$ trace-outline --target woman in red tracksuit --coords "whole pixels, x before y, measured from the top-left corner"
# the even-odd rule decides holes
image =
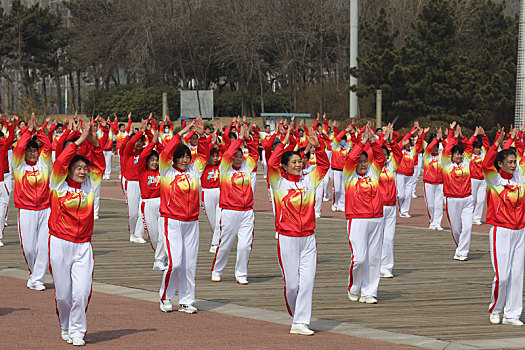
[[[49,220],[49,265],[55,284],[55,294],[57,314],[60,322],[62,339],[74,345],[84,345],[84,337],[87,327],[86,311],[91,295],[92,279],[94,262],[91,239],[93,233],[95,188],[100,184],[105,166],[105,160],[96,135],[96,128],[93,124],[85,123],[82,135],[78,140],[67,146],[54,162],[50,183],[51,193],[51,214]],[[87,138],[94,146],[91,152],[92,164],[87,158],[76,154],[80,146]]]
[[[202,199],[207,217],[212,230],[212,240],[210,250],[214,255],[219,244],[220,228],[220,210],[219,206],[220,190],[220,170],[219,172],[220,160],[219,149],[212,140],[209,150],[209,156],[208,163],[201,177]],[[216,133],[212,137],[216,140]]]
[[[329,168],[329,161],[325,151],[325,145],[319,143],[315,130],[312,129],[309,138],[310,142],[315,148],[317,164],[314,170],[305,176],[301,176],[303,165],[300,153],[293,151],[283,151],[290,138],[290,128],[282,144],[276,147],[268,163],[268,177],[274,193],[276,212],[278,216],[275,222],[278,234],[278,257],[285,284],[284,292],[287,308],[292,320],[291,334],[311,335],[315,333],[307,327],[310,323],[312,298],[317,260],[316,242],[314,233],[315,225],[315,197],[316,189],[321,183]]]
[[[207,162],[208,154],[208,148],[207,139],[204,135],[204,124],[199,116],[196,122],[189,123],[186,127],[173,137],[160,154],[159,167],[161,178],[161,196],[159,228],[165,238],[166,250],[168,257],[168,267],[164,272],[161,287],[159,291],[161,312],[173,312],[173,307],[170,301],[175,295],[178,281],[178,294],[179,304],[178,311],[192,314],[198,311],[193,305],[195,301],[195,278],[199,238],[199,181]],[[195,133],[199,135],[197,159],[192,163],[191,159],[191,150],[186,146],[181,144],[181,136],[195,125]]]
[[[495,274],[492,286],[491,303],[489,307],[490,321],[493,324],[503,323],[508,325],[523,326],[523,322],[519,319],[522,313],[525,248],[524,230],[525,226],[525,161],[523,157],[523,147],[518,147],[518,153],[513,149],[504,149],[498,152],[498,148],[503,144],[504,131],[499,136],[494,145],[489,148],[482,163],[483,172],[487,183],[487,210],[486,223],[492,225],[489,234],[491,258]],[[516,140],[516,146],[521,146],[521,140],[516,139],[517,130],[513,129],[510,138]]]

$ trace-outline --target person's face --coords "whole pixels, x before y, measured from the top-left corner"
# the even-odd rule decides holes
[[[125,126],[120,126],[119,129],[119,131],[123,133],[125,130]]]
[[[196,146],[198,143],[198,136],[194,134],[194,136],[193,134],[190,140],[190,142],[192,146]]]
[[[232,132],[236,133],[237,132],[236,127],[231,127],[230,132]]]
[[[289,159],[287,164],[283,166],[283,170],[289,174],[297,176],[301,174],[301,170],[303,169],[303,161],[299,155],[293,154]]]
[[[482,154],[481,153],[481,149],[480,147],[477,147],[473,148],[473,154],[478,155]]]
[[[432,152],[434,154],[438,153],[439,150],[439,146],[437,145],[433,147]]]
[[[366,174],[368,169],[368,157],[364,154],[363,154],[359,157],[358,162],[357,168],[356,170],[358,175],[362,175],[361,176]]]
[[[323,126],[319,124],[317,126],[317,131],[318,133],[322,132]]]
[[[159,160],[157,156],[152,156],[148,159],[147,164],[147,170],[152,171],[157,171],[159,167]]]
[[[301,129],[300,128],[299,133],[299,134],[301,138],[304,134],[304,131]]]
[[[56,130],[57,132],[58,133],[62,133],[63,132],[63,128],[64,127],[60,126],[59,127],[58,126]]]
[[[219,154],[217,153],[213,153],[215,154],[210,155],[208,162],[209,165],[214,166],[218,164],[219,160]]]
[[[456,163],[458,164],[463,162],[464,157],[463,153],[455,152],[452,156],[452,162]]]
[[[83,183],[89,172],[88,167],[88,165],[82,160],[77,160],[68,170],[68,177],[74,181],[78,183]]]
[[[152,124],[148,124],[147,126],[147,130],[151,130],[152,128]]]
[[[36,148],[34,148],[30,147],[32,148],[27,148],[25,152],[25,160],[31,162],[36,162],[38,158],[38,149]]]
[[[385,157],[385,159],[388,159],[389,157],[389,153],[388,155],[387,149],[386,151],[383,147],[382,150]]]
[[[233,166],[238,168],[239,167],[242,165],[243,159],[243,155],[242,151],[238,150],[235,154],[234,159]]]
[[[141,137],[136,143],[135,146],[134,150],[137,151],[138,151],[142,150],[144,143]]]
[[[22,122],[19,123],[19,125],[20,129],[24,128],[26,125],[26,123],[22,121]]]
[[[501,168],[500,169],[507,173],[512,174],[514,173],[517,167],[517,159],[515,155],[511,154],[506,157],[503,161],[499,161],[497,165]]]
[[[266,133],[270,133],[271,131],[271,127],[270,126],[266,126],[265,131]]]
[[[210,127],[206,127],[205,129],[205,133],[207,134],[211,134],[211,128]]]
[[[187,154],[185,154],[181,157],[174,160],[176,167],[181,168],[179,169],[185,170],[187,169],[191,161],[191,156]]]

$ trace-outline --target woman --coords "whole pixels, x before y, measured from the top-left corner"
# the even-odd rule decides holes
[[[424,180],[424,192],[428,215],[429,217],[429,230],[435,230],[442,231],[441,223],[443,214],[443,200],[444,196],[443,191],[443,181],[442,164],[441,160],[442,156],[442,150],[439,148],[442,141],[442,129],[440,128],[437,133],[437,137],[433,138],[425,149],[423,157],[424,169],[423,182]]]
[[[160,300],[160,309],[164,312],[170,312],[174,310],[170,300],[174,297],[178,282],[179,291],[178,295],[179,303],[178,311],[193,314],[198,310],[192,305],[195,301],[195,277],[199,239],[199,181],[207,162],[207,140],[204,136],[204,124],[200,116],[195,122],[191,122],[174,137],[170,141],[160,155],[159,164],[159,169],[161,177],[161,198],[159,226],[161,230],[160,234],[165,237],[166,251],[168,255],[168,268],[164,272],[161,287],[159,292]],[[192,163],[191,150],[186,146],[181,144],[181,137],[195,125],[195,132],[199,135],[197,159]]]
[[[164,260],[165,256],[164,242],[164,238],[159,234],[158,223],[160,216],[160,184],[159,161],[159,154],[154,148],[159,146],[159,133],[156,131],[151,142],[143,149],[136,164],[140,188],[141,204],[141,213],[145,231],[149,237],[151,246],[155,252],[154,259],[153,270],[165,270]]]
[[[446,211],[454,241],[457,247],[454,256],[454,260],[464,261],[468,260],[468,256],[472,229],[472,220],[474,205],[474,201],[472,196],[470,174],[470,163],[472,156],[472,146],[465,137],[461,134],[461,127],[457,125],[454,132],[454,136],[451,137],[442,154],[442,158],[443,180],[444,184],[443,189],[446,200]],[[457,144],[461,140],[462,145]]]
[[[314,169],[308,175],[302,176],[303,163],[300,153],[295,151],[283,151],[290,138],[290,127],[284,140],[274,151],[268,163],[268,175],[274,194],[276,212],[278,217],[275,221],[278,234],[278,257],[285,284],[284,293],[287,308],[292,320],[291,334],[310,335],[314,333],[309,327],[311,316],[312,295],[314,284],[317,260],[316,242],[314,233],[315,225],[315,199],[316,189],[321,183],[330,166],[324,144],[320,144],[314,128],[312,129],[309,138],[310,143],[315,149],[317,164]]]
[[[524,197],[525,193],[525,165],[522,152],[518,156],[514,149],[504,149],[498,152],[498,148],[503,144],[504,131],[499,136],[494,145],[489,148],[482,163],[483,172],[487,183],[487,211],[486,222],[493,226],[489,232],[491,259],[495,274],[492,290],[491,303],[489,307],[490,321],[493,325],[501,323],[511,325],[522,326],[523,322],[519,320],[522,311],[523,297],[523,284],[525,249],[524,232],[525,223],[524,219],[525,209]],[[515,128],[511,134],[511,138],[515,138],[517,133]]]
[[[221,211],[221,232],[219,244],[212,266],[211,281],[220,282],[223,271],[226,266],[231,248],[235,237],[238,237],[235,277],[238,284],[244,285],[248,284],[247,275],[248,263],[251,250],[254,230],[253,193],[251,181],[251,174],[257,162],[259,156],[257,148],[259,142],[250,137],[248,125],[242,125],[239,138],[232,142],[227,150],[223,155],[220,166],[220,195],[219,204]],[[245,140],[250,154],[244,162],[243,153],[241,147]]]
[[[350,301],[358,301],[369,304],[377,304],[377,292],[380,276],[381,258],[383,202],[379,189],[379,180],[385,161],[385,157],[376,139],[374,132],[368,125],[361,136],[361,140],[353,147],[348,155],[343,169],[345,186],[345,210],[349,243],[352,255],[349,271],[348,297]],[[365,143],[370,143],[371,155],[365,151]]]
[[[212,142],[210,143],[208,163],[201,177],[202,195],[202,199],[204,204],[204,208],[210,225],[211,226],[213,235],[210,250],[214,255],[219,244],[220,230],[220,210],[219,206],[220,190],[220,174],[219,167],[220,163],[219,148],[214,144],[217,140],[217,134],[215,131],[212,137]]]
[[[94,262],[91,238],[93,233],[95,189],[100,184],[105,168],[105,160],[102,149],[98,143],[95,125],[85,122],[80,138],[67,146],[57,158],[53,166],[50,184],[51,190],[51,213],[49,221],[49,255],[50,271],[54,279],[55,289],[56,308],[61,328],[61,335],[62,339],[77,346],[86,344],[83,339],[87,329],[86,313],[91,294]],[[91,152],[92,164],[87,158],[76,154],[80,146],[87,140],[94,146]]]
[[[481,220],[486,199],[487,187],[484,177],[481,164],[490,145],[489,141],[482,127],[478,125],[473,135],[469,140],[473,147],[473,153],[472,160],[470,164],[471,180],[472,192],[474,201],[473,224],[478,225],[482,224]]]
[[[48,247],[47,243],[49,234],[48,222],[50,213],[49,182],[49,177],[52,164],[51,159],[51,143],[47,135],[39,128],[36,135],[42,144],[41,148],[32,138],[32,134],[38,127],[34,113],[30,120],[28,130],[22,135],[13,152],[13,167],[15,179],[15,187],[14,196],[15,206],[19,209],[18,216],[18,226],[21,246],[30,274],[27,284],[28,289],[41,291],[45,290],[44,279],[48,264]]]

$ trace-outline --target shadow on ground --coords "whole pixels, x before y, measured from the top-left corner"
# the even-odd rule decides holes
[[[91,333],[87,333],[85,340],[88,343],[97,343],[117,339],[121,337],[138,333],[147,332],[153,332],[158,330],[155,328],[149,328],[147,329],[124,329],[110,330]]]

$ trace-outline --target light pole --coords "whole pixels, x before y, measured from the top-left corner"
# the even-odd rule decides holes
[[[518,47],[517,67],[516,90],[515,115],[514,125],[517,127],[524,125],[525,119],[525,40],[525,0],[521,0],[520,3],[519,28]]]
[[[358,41],[358,0],[350,0],[350,68],[357,68]],[[358,117],[358,100],[356,92],[350,90],[349,109],[349,118]],[[357,86],[358,83],[357,78],[351,75],[350,78],[350,86]]]

